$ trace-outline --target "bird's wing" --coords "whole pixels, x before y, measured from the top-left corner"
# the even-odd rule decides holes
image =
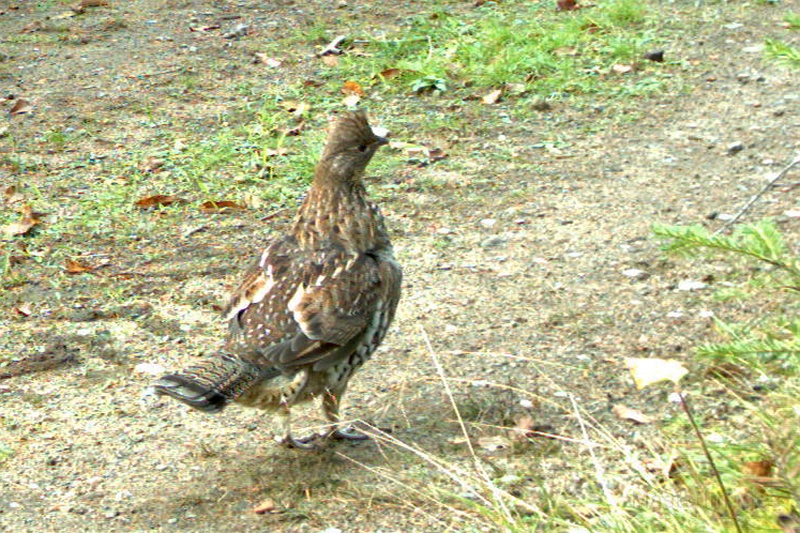
[[[233,338],[239,345],[232,348],[254,362],[286,368],[312,364],[318,369],[325,368],[352,353],[379,314],[390,308],[390,319],[395,306],[400,283],[400,269],[394,261],[385,261],[369,254],[349,256],[336,249],[328,249],[314,257],[299,257],[290,242],[278,241],[264,251],[259,262],[248,271],[243,281],[232,296],[226,312]]]
[[[271,361],[283,367],[313,364],[316,371],[328,367],[351,354],[365,338],[370,330],[379,327],[384,316],[393,314],[400,282],[400,270],[393,261],[385,261],[367,253],[349,257],[337,254],[335,258],[324,261],[321,269],[315,270],[298,285],[288,304],[288,308],[299,328],[298,333],[291,339],[269,348],[265,354]]]

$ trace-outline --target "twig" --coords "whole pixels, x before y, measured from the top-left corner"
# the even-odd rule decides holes
[[[684,410],[689,420],[700,443],[705,456],[709,462],[711,469],[722,492],[723,498],[730,516],[734,524],[737,533],[742,533],[736,514],[718,470],[707,446],[705,440],[696,423],[687,401],[683,393],[679,391],[677,392]],[[800,161],[800,157],[796,161]]]
[[[598,483],[601,487],[605,497],[609,504],[615,509],[618,507],[616,498],[611,491],[605,479],[604,469],[594,452],[594,447],[590,444],[591,442],[578,406],[573,395],[569,393],[569,398],[572,404],[574,412],[580,426],[583,437],[595,468],[595,473]]]
[[[342,54],[342,50],[338,47],[348,37],[345,35],[340,35],[333,39],[324,49],[317,53],[317,56],[321,57],[327,55],[338,55]]]
[[[495,500],[508,520],[513,523],[513,518],[502,497],[483,466],[475,451],[465,424],[457,405],[448,381],[437,355],[433,349],[426,331],[420,325],[420,331],[427,349],[443,385],[445,392],[449,399],[456,416],[471,456],[477,470],[483,477],[486,484],[491,490]]]
[[[737,222],[754,203],[768,190],[777,182],[782,178],[794,167],[800,163],[800,155],[797,155],[794,160],[764,186],[758,193],[754,195],[736,215],[714,233],[714,235],[719,234]]]

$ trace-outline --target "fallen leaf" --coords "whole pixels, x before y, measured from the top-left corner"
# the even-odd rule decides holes
[[[346,81],[343,85],[341,92],[346,95],[352,95],[354,94],[360,96],[364,96],[364,91],[362,87],[357,82],[353,81]]]
[[[21,98],[16,100],[16,101],[9,111],[9,115],[18,115],[27,113],[31,111],[32,109],[31,103],[27,100]]]
[[[305,122],[299,122],[296,126],[289,128],[285,129],[283,133],[287,136],[297,136],[301,133],[305,126]]]
[[[175,203],[186,203],[186,200],[175,196],[167,195],[155,195],[141,199],[135,202],[136,206],[142,209],[150,209],[159,206],[168,206]]]
[[[528,415],[523,415],[517,419],[515,426],[511,431],[511,437],[516,441],[521,442],[525,442],[536,435],[534,419]]]
[[[630,408],[620,404],[618,404],[613,406],[612,411],[620,419],[633,421],[638,424],[648,424],[653,422],[653,419],[647,415],[636,409]]]
[[[24,197],[21,192],[18,191],[15,185],[7,186],[4,192],[4,200],[6,204],[10,205],[22,201]]]
[[[442,149],[438,148],[433,148],[428,151],[428,156],[431,162],[442,160],[448,157],[447,153],[445,153]]]
[[[259,62],[271,68],[277,68],[281,66],[283,62],[280,60],[270,57],[264,53],[258,52],[254,54],[258,61]]]
[[[155,363],[145,363],[147,362],[135,365],[134,370],[137,372],[154,376],[160,376],[166,372],[166,368],[159,364]]]
[[[397,68],[388,68],[380,72],[380,76],[386,80],[392,79],[397,77],[401,75],[402,71]]]
[[[77,14],[82,14],[86,8],[93,7],[108,6],[109,4],[107,0],[82,0],[69,8]]]
[[[222,27],[219,25],[208,25],[210,26],[198,27],[191,27],[189,28],[190,32],[206,32],[219,29]]]
[[[336,55],[323,55],[322,60],[325,65],[329,67],[334,67],[338,66],[339,62],[339,57]]]
[[[288,112],[292,114],[297,117],[300,117],[305,114],[310,110],[311,106],[306,102],[301,102],[290,100],[282,101],[279,105]]]
[[[774,461],[768,459],[764,460],[743,462],[741,468],[742,473],[748,476],[756,478],[762,478],[771,476],[774,468]]]
[[[15,311],[20,315],[24,317],[29,317],[32,313],[32,308],[30,302],[25,302],[14,308]]]
[[[569,11],[576,10],[580,8],[577,4],[576,0],[557,0],[557,6],[556,11]]]
[[[253,512],[257,514],[263,514],[268,513],[275,512],[277,507],[274,501],[269,499],[263,501],[253,508]]]
[[[95,267],[87,266],[75,260],[67,259],[65,262],[65,271],[69,274],[76,274],[94,271]]]
[[[495,453],[511,448],[512,443],[506,438],[502,436],[492,436],[488,437],[480,437],[477,441],[478,446],[488,452]]]
[[[666,477],[672,477],[673,474],[677,472],[678,466],[674,458],[675,457],[670,457],[666,460],[659,458],[646,458],[642,459],[642,464],[648,472],[656,473],[660,473]]]
[[[705,282],[692,280],[681,280],[677,286],[677,290],[682,291],[690,291],[701,290],[706,288],[709,286]]]
[[[158,170],[166,163],[162,160],[153,156],[147,156],[139,165],[139,170],[143,172],[154,172]]]
[[[625,358],[626,365],[631,373],[635,383],[636,388],[640,390],[654,383],[666,380],[673,381],[676,385],[682,377],[689,373],[680,361],[656,358]]]
[[[221,201],[207,201],[201,204],[201,211],[205,213],[222,213],[246,209],[246,207],[231,201],[223,200]]]
[[[615,73],[619,74],[623,74],[631,72],[633,70],[633,66],[632,65],[620,64],[616,64],[612,66],[612,71]]]
[[[289,150],[282,147],[277,149],[268,148],[264,150],[264,154],[268,157],[272,157],[283,156],[289,154]]]
[[[507,83],[504,87],[505,91],[517,96],[525,94],[528,90],[526,85],[523,83],[516,82],[518,83]]]
[[[322,80],[312,79],[307,79],[303,81],[303,86],[309,88],[321,87],[321,86],[325,85],[326,82]]]
[[[25,235],[35,226],[42,222],[37,218],[28,216],[21,219],[20,221],[11,223],[3,227],[3,232],[9,237]]]
[[[495,103],[499,100],[502,93],[502,89],[497,89],[483,96],[481,100],[484,104],[488,104],[490,105]]]

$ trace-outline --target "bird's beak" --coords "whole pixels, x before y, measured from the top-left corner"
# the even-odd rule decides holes
[[[373,132],[378,138],[377,142],[379,146],[385,145],[389,143],[389,139],[390,133],[388,129],[380,127],[372,128]]]

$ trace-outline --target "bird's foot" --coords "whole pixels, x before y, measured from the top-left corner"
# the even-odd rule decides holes
[[[359,441],[369,440],[370,436],[358,431],[354,426],[350,425],[342,428],[337,427],[331,431],[328,435],[329,438],[336,440]]]
[[[322,435],[315,433],[299,438],[296,438],[290,434],[288,434],[282,437],[276,437],[277,442],[283,446],[292,449],[296,449],[312,451],[316,451],[322,449],[323,446]]]

